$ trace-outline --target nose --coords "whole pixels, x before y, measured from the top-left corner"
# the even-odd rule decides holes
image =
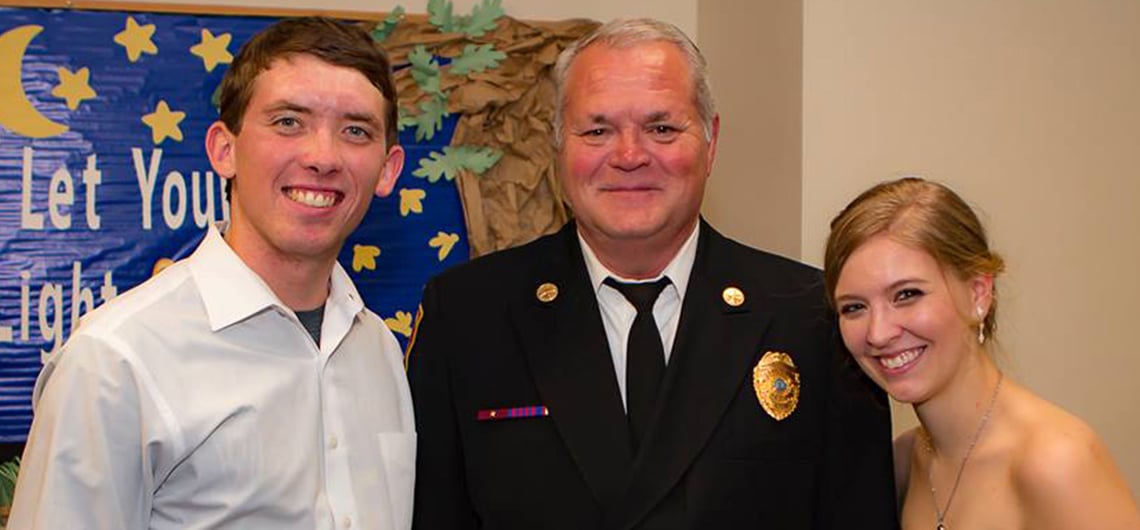
[[[326,131],[315,131],[308,135],[303,143],[302,150],[298,157],[299,163],[308,170],[320,175],[330,174],[339,170],[341,163],[339,148],[335,135]]]
[[[868,326],[866,336],[866,340],[869,345],[875,348],[884,348],[900,335],[901,331],[901,327],[897,325],[889,311],[875,310],[871,310],[868,319]]]
[[[620,132],[616,140],[615,148],[610,162],[614,167],[624,171],[632,171],[649,164],[649,154],[642,143],[644,139],[638,130],[625,129]]]

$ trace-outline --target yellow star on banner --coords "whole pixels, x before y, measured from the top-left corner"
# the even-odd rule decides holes
[[[400,203],[399,208],[401,216],[405,217],[410,213],[423,213],[423,207],[421,202],[426,196],[426,191],[422,189],[401,189],[399,193],[400,195]]]
[[[125,29],[114,36],[114,42],[123,46],[126,50],[128,58],[130,62],[137,62],[142,53],[157,54],[158,49],[151,39],[155,31],[155,24],[149,24],[140,26],[133,17],[128,16]]]
[[[174,264],[173,259],[163,257],[156,260],[152,268],[152,277],[158,274],[170,266]]]
[[[383,320],[389,329],[396,333],[400,333],[406,337],[410,337],[412,333],[412,317],[410,313],[402,311],[397,311],[394,318],[390,317]]]
[[[233,61],[233,56],[227,49],[232,39],[232,35],[227,32],[216,37],[207,29],[202,29],[201,34],[202,39],[200,43],[191,47],[190,52],[203,60],[206,71],[211,72],[219,64],[229,64]]]
[[[353,254],[352,267],[355,272],[359,272],[363,269],[374,270],[376,267],[375,258],[381,253],[381,249],[375,246],[358,244],[353,246]]]
[[[75,110],[83,100],[92,99],[97,96],[96,92],[90,87],[89,83],[90,73],[88,67],[80,68],[77,72],[73,73],[66,68],[60,67],[58,71],[60,79],[60,83],[50,92],[53,96],[65,99],[69,109]]]
[[[142,117],[142,122],[152,128],[152,140],[156,145],[160,144],[168,137],[178,141],[183,141],[183,136],[179,124],[186,116],[186,112],[172,111],[164,100],[160,100],[155,111]]]
[[[438,248],[438,260],[443,261],[451,251],[454,245],[458,242],[459,238],[458,234],[450,233],[438,232],[436,236],[429,240],[429,246],[433,248]]]

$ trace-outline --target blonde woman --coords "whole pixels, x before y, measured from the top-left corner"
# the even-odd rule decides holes
[[[895,440],[895,462],[903,528],[910,529],[1140,529],[1140,516],[1127,485],[1100,438],[1085,422],[1039,397],[1004,375],[989,353],[997,322],[995,281],[1005,267],[1000,256],[989,249],[986,234],[976,215],[959,196],[945,186],[913,177],[880,184],[861,194],[833,220],[824,262],[828,294],[837,312],[844,343],[863,370],[895,399],[912,405],[922,425]]]

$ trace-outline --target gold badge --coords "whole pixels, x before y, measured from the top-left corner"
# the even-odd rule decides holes
[[[794,411],[798,403],[800,391],[800,379],[799,374],[790,356],[783,352],[767,351],[753,369],[753,385],[758,401],[767,414],[778,421],[785,419]]]
[[[722,297],[725,303],[733,307],[738,307],[742,305],[745,299],[744,293],[738,288],[734,286],[726,287],[722,292]]]
[[[537,299],[545,303],[551,302],[557,298],[558,294],[558,287],[552,283],[543,283],[537,288],[536,295]]]

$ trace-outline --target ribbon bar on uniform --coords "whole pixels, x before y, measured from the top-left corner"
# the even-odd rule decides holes
[[[548,408],[544,406],[529,406],[527,407],[521,407],[494,409],[478,410],[477,415],[477,421],[493,421],[511,419],[530,418],[548,416],[549,412]]]

